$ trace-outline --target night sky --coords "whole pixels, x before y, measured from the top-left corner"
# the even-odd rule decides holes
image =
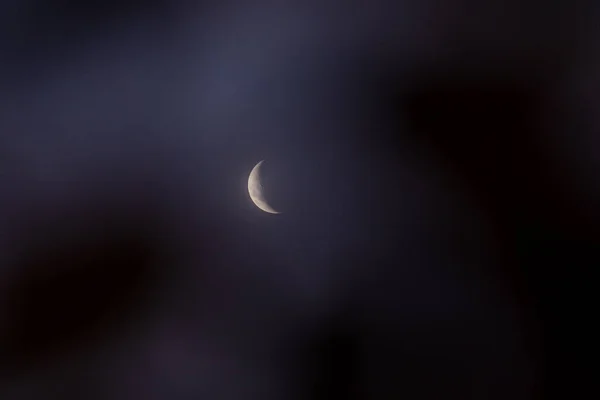
[[[592,2],[509,1],[487,6],[462,0],[374,1],[354,6],[334,1],[284,3],[151,1],[1,0],[0,5],[0,399],[159,399],[398,399],[540,399],[557,392],[573,397],[580,386],[563,369],[577,369],[575,345],[559,351],[560,325],[574,332],[584,328],[572,310],[584,312],[585,294],[571,295],[577,277],[600,266],[600,47],[600,8]],[[246,183],[252,167],[263,159],[265,196],[279,214],[262,213],[250,200]]]

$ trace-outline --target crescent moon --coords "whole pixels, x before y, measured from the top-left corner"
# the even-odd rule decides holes
[[[263,190],[263,186],[260,179],[260,168],[264,160],[262,160],[254,166],[249,176],[248,183],[248,191],[251,199],[256,206],[263,211],[269,213],[273,214],[277,214],[281,213],[271,207],[266,200],[264,194]]]

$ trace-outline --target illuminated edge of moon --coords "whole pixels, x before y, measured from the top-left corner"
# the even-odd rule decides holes
[[[261,210],[268,213],[273,214],[280,214],[280,212],[271,207],[266,200],[263,192],[263,188],[262,184],[260,180],[260,168],[264,161],[262,160],[256,164],[250,173],[248,180],[248,192],[251,199],[254,204]]]

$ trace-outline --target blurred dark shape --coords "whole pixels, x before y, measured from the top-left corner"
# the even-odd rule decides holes
[[[107,213],[92,213],[80,219],[53,218],[41,226],[30,227],[34,237],[19,243],[20,250],[13,267],[15,274],[3,296],[6,314],[0,334],[0,370],[2,374],[17,375],[48,361],[76,355],[79,351],[87,349],[99,340],[104,342],[125,332],[125,327],[142,320],[145,308],[151,301],[150,295],[156,292],[158,280],[157,263],[161,262],[164,245],[156,236],[157,228],[154,224],[112,210]]]
[[[328,399],[338,396],[351,400],[363,398],[364,392],[364,350],[361,346],[361,334],[358,324],[352,324],[352,319],[338,315],[325,323],[321,328],[320,332],[307,343],[307,348],[300,352],[306,358],[298,365],[304,365],[307,376],[309,398],[317,400]]]
[[[501,213],[500,217],[512,219],[531,212],[547,212],[546,208],[556,208],[563,198],[559,196],[553,169],[543,153],[543,136],[538,123],[543,103],[543,92],[541,87],[522,78],[490,78],[479,81],[464,77],[442,77],[428,76],[424,84],[418,86],[407,94],[406,105],[408,123],[425,143],[433,147],[437,154],[450,169],[468,183],[472,190],[489,209]],[[538,201],[541,194],[547,197],[542,203]]]
[[[559,121],[548,101],[550,82],[537,81],[530,76],[508,75],[504,76],[492,75],[478,79],[463,73],[457,75],[442,73],[425,75],[408,90],[392,97],[393,111],[400,111],[413,134],[412,139],[425,147],[451,175],[459,179],[472,198],[490,219],[498,248],[502,249],[504,260],[498,272],[504,277],[521,309],[531,311],[544,326],[537,326],[530,320],[526,334],[530,343],[542,347],[544,354],[559,354],[575,363],[572,350],[562,347],[554,332],[559,325],[572,324],[573,318],[564,306],[556,303],[579,303],[571,297],[556,295],[557,287],[573,287],[584,272],[600,261],[598,246],[600,238],[595,209],[590,209],[588,200],[578,196],[572,182],[568,181],[559,161],[564,155],[555,153],[548,147],[547,126]],[[544,359],[543,368],[547,373],[561,375],[563,379],[552,383],[547,381],[543,392],[559,390],[569,391],[570,382],[563,373],[563,364],[546,360],[538,353],[539,360]]]

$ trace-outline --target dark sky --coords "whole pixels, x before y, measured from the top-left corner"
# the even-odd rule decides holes
[[[553,357],[574,355],[554,349],[557,325],[580,326],[566,309],[566,288],[579,272],[598,266],[600,183],[598,7],[587,1],[559,5],[536,1],[505,1],[495,7],[464,1],[373,1],[354,7],[334,1],[288,3],[276,7],[252,2],[194,2],[151,0],[142,6],[127,1],[1,0],[0,7],[0,399],[323,399],[338,395],[350,399],[538,399],[573,386]],[[252,167],[264,158],[265,191],[279,215],[264,214],[250,203],[245,183]]]

